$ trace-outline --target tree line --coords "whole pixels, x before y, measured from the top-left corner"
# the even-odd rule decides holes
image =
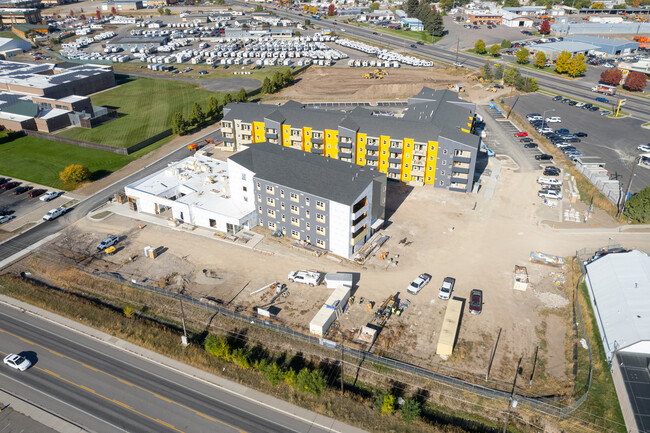
[[[184,135],[193,129],[204,125],[209,120],[213,121],[220,117],[224,106],[232,102],[248,102],[248,96],[246,90],[242,88],[234,97],[229,93],[225,94],[222,105],[215,96],[209,97],[205,111],[197,101],[193,105],[189,117],[186,119],[180,111],[173,114],[172,119],[172,134]]]
[[[431,35],[435,37],[442,37],[444,34],[444,27],[442,14],[433,6],[424,0],[421,1],[417,0],[408,0],[405,6],[405,11],[409,17],[419,19],[423,24],[425,30]]]

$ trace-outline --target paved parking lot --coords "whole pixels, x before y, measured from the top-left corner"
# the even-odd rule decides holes
[[[503,39],[514,41],[517,40],[525,40],[534,39],[534,37],[523,35],[520,28],[513,28],[502,25],[498,25],[492,29],[488,29],[486,25],[480,25],[480,29],[468,29],[464,27],[464,23],[460,24],[454,22],[455,16],[445,16],[443,19],[445,28],[448,33],[443,39],[436,43],[437,47],[455,50],[458,42],[461,50],[472,48],[479,39],[482,39],[488,47],[494,44],[500,44]]]
[[[70,200],[61,196],[56,199],[49,202],[43,202],[37,197],[29,197],[28,192],[18,195],[14,194],[15,188],[7,191],[0,190],[0,211],[7,211],[15,218],[8,222],[0,225],[0,231],[11,232],[31,222],[39,221],[48,211],[61,205]],[[21,186],[31,186],[35,189],[41,188],[47,191],[54,191],[54,189],[16,179],[11,180],[21,182]]]
[[[597,112],[592,112],[557,102],[552,101],[550,97],[540,94],[521,95],[514,105],[514,111],[524,117],[528,113],[541,113],[545,110],[556,110],[552,112],[547,111],[546,116],[560,116],[563,122],[551,124],[552,129],[566,128],[573,132],[582,131],[588,133],[588,137],[582,138],[580,143],[572,143],[584,154],[587,161],[600,162],[605,163],[605,168],[613,175],[617,176],[623,185],[627,185],[632,168],[638,145],[650,142],[650,131],[641,127],[642,122],[632,118],[623,118],[615,119],[602,116]],[[631,192],[637,192],[650,184],[650,169],[644,166],[640,166],[636,169]]]

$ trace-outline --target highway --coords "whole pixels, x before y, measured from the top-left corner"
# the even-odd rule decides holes
[[[36,363],[28,370],[21,373],[2,364],[0,368],[0,386],[90,431],[99,432],[219,432],[252,433],[307,432],[322,433],[330,430],[293,417],[154,363],[65,328],[7,306],[0,304],[0,351],[3,357],[10,352],[23,354]]]
[[[477,69],[483,65],[486,59],[478,58],[461,52],[457,55],[455,51],[438,48],[435,44],[417,45],[416,49],[409,48],[414,41],[378,31],[379,35],[373,34],[373,28],[362,28],[330,19],[322,21],[314,21],[308,13],[301,15],[297,12],[276,7],[272,10],[279,15],[288,17],[299,22],[310,19],[313,24],[338,31],[340,37],[351,35],[371,41],[384,48],[392,49],[402,52],[406,46],[406,52],[411,55],[424,55],[453,64],[457,59],[466,66]],[[596,83],[587,82],[583,80],[568,80],[562,77],[551,75],[531,69],[522,69],[522,73],[537,79],[539,86],[571,98],[576,98],[591,102],[595,94],[590,90]],[[625,96],[627,101],[622,110],[629,113],[634,117],[645,122],[650,121],[650,101],[636,96]],[[247,3],[237,0],[229,0],[229,3],[246,7]]]

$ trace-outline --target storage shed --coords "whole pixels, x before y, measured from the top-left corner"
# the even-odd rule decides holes
[[[436,354],[446,358],[452,354],[453,350],[463,303],[458,300],[453,299],[448,301],[448,305],[445,314],[437,346]]]
[[[337,288],[342,286],[353,287],[353,275],[350,273],[327,273],[324,278],[327,288]]]
[[[336,310],[339,306],[342,308],[350,297],[351,287],[347,286],[339,286],[330,296],[325,303],[314,317],[310,323],[310,333],[319,336],[323,336],[327,331],[336,318]]]

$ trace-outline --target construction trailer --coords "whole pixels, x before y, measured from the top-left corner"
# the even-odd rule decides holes
[[[334,291],[311,321],[310,324],[310,333],[322,337],[327,331],[331,325],[342,311],[350,296],[351,291],[351,287],[347,286],[339,286]]]
[[[451,356],[454,347],[455,339],[457,334],[461,311],[464,302],[454,299],[448,301],[447,307],[443,321],[442,327],[437,345],[436,354],[444,358]]]
[[[325,283],[327,288],[331,288],[335,289],[341,286],[353,287],[353,275],[350,273],[327,273],[324,278]]]
[[[528,287],[529,283],[528,275],[526,267],[520,266],[515,265],[514,276],[514,287],[513,285],[514,290],[526,291]]]

